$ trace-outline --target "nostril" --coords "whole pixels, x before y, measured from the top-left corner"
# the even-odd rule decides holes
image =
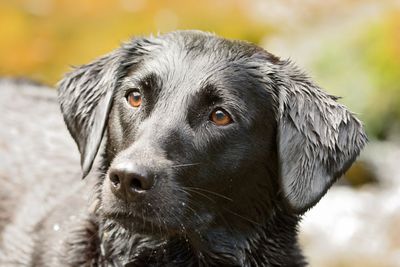
[[[133,178],[131,181],[130,186],[132,189],[139,190],[144,190],[141,180],[137,178]]]
[[[137,193],[143,193],[153,187],[154,181],[153,175],[150,174],[147,170],[142,167],[139,167],[133,164],[122,164],[112,168],[109,173],[109,185],[111,190],[117,197],[122,198],[130,198],[134,197]]]
[[[148,175],[146,172],[146,175],[140,175],[136,173],[129,178],[131,178],[128,184],[132,191],[145,191],[151,189],[154,183],[154,179],[152,175]]]
[[[119,186],[121,182],[118,175],[117,174],[113,174],[111,175],[110,176],[110,180],[112,185],[117,188]]]

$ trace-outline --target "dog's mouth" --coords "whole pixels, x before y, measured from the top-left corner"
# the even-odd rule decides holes
[[[150,208],[152,209],[137,207],[124,208],[120,207],[111,209],[102,209],[101,216],[105,219],[113,222],[129,231],[136,233],[167,236],[180,235],[185,235],[208,228],[214,222],[214,216],[208,211],[202,211],[191,209],[176,208],[176,206],[166,207],[154,207]]]
[[[156,224],[158,220],[154,220],[156,219],[142,214],[141,215],[134,213],[116,212],[113,212],[109,213],[103,213],[103,217],[107,218],[105,219],[113,220],[120,223],[127,224],[132,224],[136,226],[141,224],[145,225],[146,224]]]
[[[129,213],[125,213],[119,212],[117,213],[104,213],[103,216],[106,219],[112,221],[131,232],[145,234],[155,235],[170,236],[178,234],[186,234],[187,228],[183,223],[178,223],[158,215],[151,216],[143,214]]]

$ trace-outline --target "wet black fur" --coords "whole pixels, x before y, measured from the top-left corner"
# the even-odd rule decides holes
[[[80,151],[84,177],[89,173],[99,148],[103,152],[91,209],[62,240],[66,240],[56,261],[61,266],[93,265],[126,266],[306,266],[297,242],[297,225],[303,213],[318,202],[330,187],[350,166],[366,142],[362,125],[336,98],[325,93],[290,62],[276,57],[255,45],[240,41],[225,40],[214,35],[196,31],[179,31],[154,37],[133,39],[111,53],[66,75],[59,85],[59,100],[66,124]],[[122,161],[134,161],[153,173],[157,179],[154,187],[132,203],[121,202],[110,191],[108,174],[109,168]],[[209,120],[211,111],[220,106],[232,115],[233,123],[219,128]],[[131,108],[126,101],[126,94],[134,88],[139,89],[143,96],[143,105],[138,109]]]

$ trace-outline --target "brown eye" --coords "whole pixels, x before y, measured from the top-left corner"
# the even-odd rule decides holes
[[[135,91],[131,91],[127,96],[127,100],[129,104],[133,107],[139,107],[141,105],[142,101],[142,97],[140,93],[141,92]]]
[[[230,115],[224,110],[220,108],[216,108],[211,114],[210,118],[212,122],[219,126],[224,126],[229,124],[233,121]]]

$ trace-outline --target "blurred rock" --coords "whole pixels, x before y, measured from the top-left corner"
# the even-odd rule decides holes
[[[24,192],[33,190],[44,191],[44,187],[38,188],[36,181],[41,179],[41,177],[54,176],[47,188],[50,192],[47,196],[59,195],[61,191],[53,189],[64,184],[70,185],[68,177],[80,176],[79,163],[79,155],[73,140],[69,136],[59,108],[55,89],[37,83],[23,78],[11,79],[0,78],[0,178],[2,182],[0,188],[0,200],[2,204],[0,208],[0,242],[3,237],[3,229],[13,217],[15,206],[24,196]]]
[[[311,266],[341,267],[346,266],[391,267],[400,266],[400,167],[399,163],[400,155],[400,144],[388,142],[371,142],[367,148],[361,156],[361,161],[368,162],[369,166],[373,167],[380,183],[366,184],[355,189],[343,186],[334,186],[320,202],[306,214],[301,224],[301,241]]]

